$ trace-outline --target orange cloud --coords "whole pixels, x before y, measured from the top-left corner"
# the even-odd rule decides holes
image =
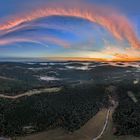
[[[115,56],[122,59],[128,59],[130,57],[126,54],[122,54],[116,53],[113,55]]]
[[[86,19],[103,27],[110,31],[115,38],[121,40],[127,40],[133,48],[140,48],[140,42],[136,35],[132,25],[131,24],[127,19],[126,17],[122,16],[118,13],[105,7],[99,6],[91,6],[84,4],[78,4],[80,5],[73,6],[69,6],[47,5],[46,7],[42,8],[38,8],[29,12],[12,18],[12,20],[9,20],[3,24],[0,25],[0,30],[7,30],[17,26],[23,23],[25,23],[41,18],[55,15],[58,16],[69,16]]]
[[[122,47],[116,46],[106,46],[106,47],[102,52],[102,53],[110,56],[110,59],[108,60],[113,61],[136,61],[140,60],[140,51],[134,48],[127,48],[127,49]]]

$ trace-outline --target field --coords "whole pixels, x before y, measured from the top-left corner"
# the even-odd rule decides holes
[[[66,131],[63,131],[65,130],[59,128],[59,129],[52,130],[45,132],[40,133],[29,136],[28,136],[21,138],[16,139],[19,140],[47,140],[45,139],[50,140],[90,140],[95,137],[99,134],[104,124],[105,118],[107,111],[107,109],[102,109],[102,110],[98,112],[95,116],[86,123],[83,127],[76,131],[70,134],[66,133]]]
[[[37,134],[33,134],[29,136],[22,137],[18,137],[16,140],[50,140],[91,140],[97,136],[101,131],[102,127],[103,127],[107,111],[107,109],[102,109],[81,128],[73,133],[70,134],[65,131],[64,130],[60,128],[43,132]],[[107,128],[104,133],[100,140],[133,140],[139,140],[140,138],[140,137],[128,136],[114,136],[112,132],[113,123],[112,120],[112,112],[111,112],[108,123]]]

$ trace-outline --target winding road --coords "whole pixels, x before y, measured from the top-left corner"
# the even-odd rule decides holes
[[[41,94],[46,92],[50,93],[54,93],[59,91],[63,88],[59,87],[52,87],[54,88],[50,88],[38,89],[31,90],[24,93],[18,95],[12,96],[1,94],[0,93],[0,98],[11,99],[16,99],[27,96],[31,96]]]
[[[92,140],[96,140],[100,139],[106,129],[109,119],[110,111],[111,113],[111,108],[109,108],[107,112],[105,122],[103,127],[102,130],[98,136],[92,139]]]

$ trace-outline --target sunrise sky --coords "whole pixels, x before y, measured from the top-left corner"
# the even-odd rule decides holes
[[[73,59],[92,60],[105,60],[110,61],[114,60],[119,61],[131,61],[140,60],[140,0],[23,0],[25,1],[17,0],[1,0],[0,3],[0,58],[9,58],[13,57],[20,58],[37,58],[41,57],[46,58],[59,58],[73,60]]]

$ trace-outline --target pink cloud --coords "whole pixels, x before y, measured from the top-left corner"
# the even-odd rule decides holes
[[[65,5],[61,6],[53,4],[48,4],[48,5],[44,7],[40,7],[32,10],[27,13],[20,14],[14,17],[12,17],[12,19],[7,21],[3,24],[0,25],[0,29],[1,31],[6,30],[8,30],[21,24],[22,23],[27,23],[36,20],[40,18],[56,15],[57,16],[64,16],[82,18],[88,20],[101,26],[107,29],[116,39],[121,40],[127,40],[133,48],[140,48],[140,42],[134,30],[132,25],[128,20],[128,19],[117,12],[113,10],[108,8],[109,7],[97,6],[93,5],[93,6],[86,5],[85,3],[81,4],[71,5],[69,6]]]

